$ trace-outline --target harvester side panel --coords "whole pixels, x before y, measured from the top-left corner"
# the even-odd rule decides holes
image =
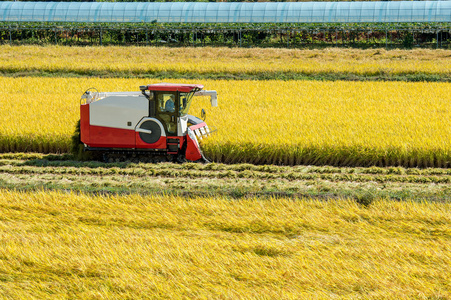
[[[142,118],[148,115],[149,109],[149,101],[143,96],[129,96],[125,95],[123,96],[110,96],[94,102],[90,104],[90,125],[123,129],[133,130]]]
[[[149,103],[143,95],[135,94],[124,94],[122,95],[111,95],[89,104],[89,140],[84,143],[91,147],[106,148],[135,148],[136,143],[135,136],[135,127],[143,117],[147,116]]]
[[[135,132],[136,146],[136,148],[143,149],[166,149],[166,136],[162,136],[154,143],[147,143],[142,140],[139,135],[139,132]]]
[[[135,131],[131,130],[116,128],[97,126],[90,126],[90,140],[89,145],[90,147],[125,148],[135,148]]]

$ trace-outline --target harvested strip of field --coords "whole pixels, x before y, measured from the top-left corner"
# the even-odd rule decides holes
[[[123,47],[73,47],[51,46],[42,47],[36,46],[0,46],[0,74],[11,76],[54,76],[63,77],[83,76],[160,78],[211,79],[285,79],[354,80],[397,80],[420,81],[451,81],[451,50],[396,50],[386,51],[382,49],[370,50],[342,49],[310,50],[288,49],[270,49],[254,48],[250,49],[232,48],[209,48]]]
[[[451,234],[450,203],[442,203],[377,201],[367,208],[348,200],[322,201],[283,199],[260,200],[256,199],[230,200],[219,197],[189,199],[177,197],[145,196],[93,196],[60,192],[47,192],[25,193],[0,190],[0,252],[1,260],[0,289],[3,297],[16,299],[25,298],[53,299],[58,298],[188,298],[255,298],[262,299],[287,298],[320,298],[411,299],[415,298],[446,299],[451,296],[451,258],[449,249]]]
[[[436,201],[448,201],[451,197],[451,169],[367,168],[346,168],[303,166],[294,167],[272,166],[259,166],[247,164],[232,165],[216,164],[197,164],[193,163],[179,164],[166,163],[149,164],[125,162],[119,163],[85,162],[71,161],[69,156],[62,156],[35,154],[2,154],[0,161],[0,188],[27,190],[68,190],[82,192],[125,194],[132,193],[178,195],[191,197],[220,195],[235,198],[248,197],[305,197],[327,199],[348,197],[366,205],[375,199],[380,198],[400,200],[414,199]]]
[[[191,114],[199,115],[201,108],[207,108],[207,124],[216,126],[219,131],[202,142],[203,151],[216,162],[291,165],[380,166],[431,167],[451,167],[451,127],[445,122],[451,118],[449,103],[451,83],[364,82],[256,81],[204,80],[205,88],[219,91],[219,107],[211,108],[207,97],[196,98],[191,107]],[[140,85],[157,82],[150,80],[129,79],[67,78],[10,78],[0,77],[0,125],[0,152],[42,152],[47,153],[68,152],[76,122],[79,118],[79,98],[88,87],[96,87],[101,91],[136,91]]]

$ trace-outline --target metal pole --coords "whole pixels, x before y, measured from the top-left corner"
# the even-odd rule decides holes
[[[99,35],[100,39],[100,46],[102,46],[102,27],[100,27],[100,37]]]
[[[388,33],[387,29],[385,30],[386,36],[386,50],[388,50]]]
[[[311,42],[312,45],[313,43],[313,32],[310,28],[308,31],[308,33],[310,38],[308,40],[312,41]]]
[[[437,46],[436,44],[438,50],[439,46],[438,39],[439,35],[438,30],[436,34],[437,38],[436,40]]]
[[[241,48],[241,29],[240,27],[239,34],[239,42]]]
[[[288,30],[287,32],[287,48],[289,48],[289,40],[290,36]]]
[[[12,37],[11,28],[9,25],[9,34],[10,46],[12,43]]]
[[[388,41],[390,42],[391,45],[391,35],[389,35],[388,37]],[[389,47],[389,49],[390,49],[390,48]]]
[[[286,32],[287,36],[286,37],[287,41],[286,39],[287,47],[288,48],[290,44],[290,36],[292,31],[288,30]]]

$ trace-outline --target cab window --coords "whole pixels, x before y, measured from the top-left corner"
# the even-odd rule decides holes
[[[183,116],[187,114],[189,110],[194,93],[192,92],[188,93],[180,93],[180,115]]]
[[[175,94],[169,93],[165,93],[161,94],[158,94],[157,100],[158,102],[158,112],[162,112],[173,113],[175,112]]]

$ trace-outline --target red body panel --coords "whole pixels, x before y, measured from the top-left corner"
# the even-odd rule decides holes
[[[95,126],[91,125],[89,129],[89,143],[86,144],[91,147],[112,148],[135,148],[135,131],[133,130],[122,129],[106,127],[99,126]]]
[[[142,149],[166,149],[166,138],[165,136],[161,136],[157,142],[150,144],[143,141],[142,140],[139,135],[139,132],[135,132],[136,144],[134,147]]]
[[[187,140],[187,146],[185,155],[186,159],[192,161],[196,161],[202,158],[202,156],[200,150],[195,141],[193,141],[188,135],[186,136]]]
[[[89,130],[90,124],[89,126],[90,121],[89,116],[89,104],[84,104],[80,106],[80,138],[83,143],[88,144],[89,144],[90,139],[88,138],[90,137]]]

